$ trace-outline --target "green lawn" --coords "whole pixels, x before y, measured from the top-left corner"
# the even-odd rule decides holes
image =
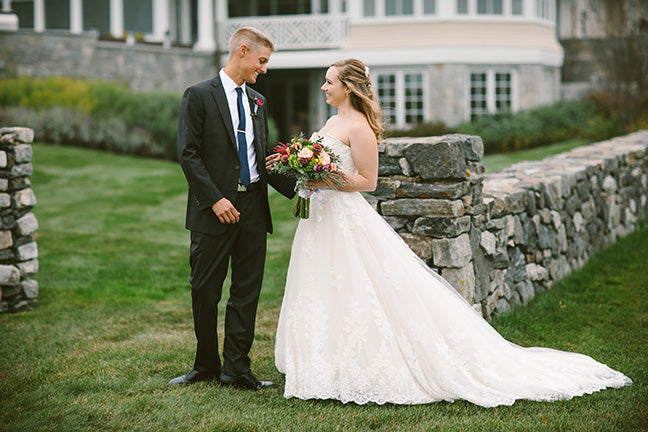
[[[32,178],[38,202],[35,212],[39,220],[40,286],[39,305],[32,311],[0,316],[0,431],[355,431],[648,431],[648,271],[648,226],[641,229],[592,259],[586,267],[535,299],[529,306],[494,320],[493,325],[510,341],[526,346],[546,346],[586,353],[632,377],[634,385],[555,403],[520,401],[512,406],[484,409],[462,401],[418,406],[359,406],[331,401],[286,400],[282,396],[284,379],[273,367],[273,342],[291,240],[297,222],[290,215],[291,203],[275,193],[271,198],[277,233],[270,237],[266,281],[260,304],[252,368],[258,376],[278,382],[278,388],[253,393],[202,383],[186,388],[165,388],[166,381],[190,369],[195,351],[188,284],[188,234],[183,228],[186,183],[177,164],[64,147],[34,145],[34,174]]]
[[[513,153],[485,155],[483,161],[487,174],[497,172],[515,163],[525,161],[540,160],[550,155],[564,152],[583,145],[588,144],[588,141],[581,139],[575,139],[567,141],[561,142],[546,146],[522,150]]]

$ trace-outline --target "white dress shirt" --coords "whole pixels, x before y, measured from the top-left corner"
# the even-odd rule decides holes
[[[259,176],[257,167],[256,156],[253,142],[254,140],[254,133],[249,100],[246,91],[246,84],[245,82],[240,86],[243,91],[242,97],[246,120],[245,137],[246,135],[248,162],[250,173],[250,182],[253,183],[259,180]],[[237,84],[226,74],[224,70],[220,70],[219,74],[227,99],[232,121],[234,131],[237,131],[239,125],[239,121],[237,101],[238,95],[236,91]],[[235,132],[235,142],[238,143]]]

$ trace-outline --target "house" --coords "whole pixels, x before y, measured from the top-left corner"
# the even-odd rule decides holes
[[[589,93],[604,91],[621,92],[620,97],[625,98],[648,92],[648,1],[642,0],[557,0],[557,19],[558,38],[565,51],[565,60],[562,71],[562,86],[563,98],[569,99],[579,98]]]
[[[380,98],[389,128],[406,128],[422,122],[441,121],[453,126],[483,113],[534,108],[560,99],[560,69],[563,62],[563,50],[556,35],[556,2],[547,0],[2,0],[3,10],[13,9],[18,15],[20,28],[38,32],[67,32],[80,35],[94,30],[104,42],[128,44],[148,43],[151,49],[192,49],[195,53],[215,54],[218,63],[226,63],[228,35],[241,26],[254,26],[264,31],[274,40],[278,50],[271,58],[268,75],[260,79],[255,87],[268,96],[271,113],[284,137],[297,131],[311,131],[320,127],[331,112],[319,90],[327,67],[339,59],[357,57],[369,66],[374,87]],[[205,79],[215,72],[205,70]]]

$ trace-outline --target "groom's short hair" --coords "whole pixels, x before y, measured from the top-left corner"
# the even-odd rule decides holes
[[[268,48],[272,51],[276,51],[274,45],[270,38],[258,29],[251,27],[244,27],[239,29],[230,37],[229,44],[229,52],[231,53],[235,51],[243,44],[244,44],[253,49],[263,46]]]

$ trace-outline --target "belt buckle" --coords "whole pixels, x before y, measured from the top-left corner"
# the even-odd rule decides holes
[[[243,192],[247,191],[247,187],[244,185],[239,183],[238,185],[237,192]]]

